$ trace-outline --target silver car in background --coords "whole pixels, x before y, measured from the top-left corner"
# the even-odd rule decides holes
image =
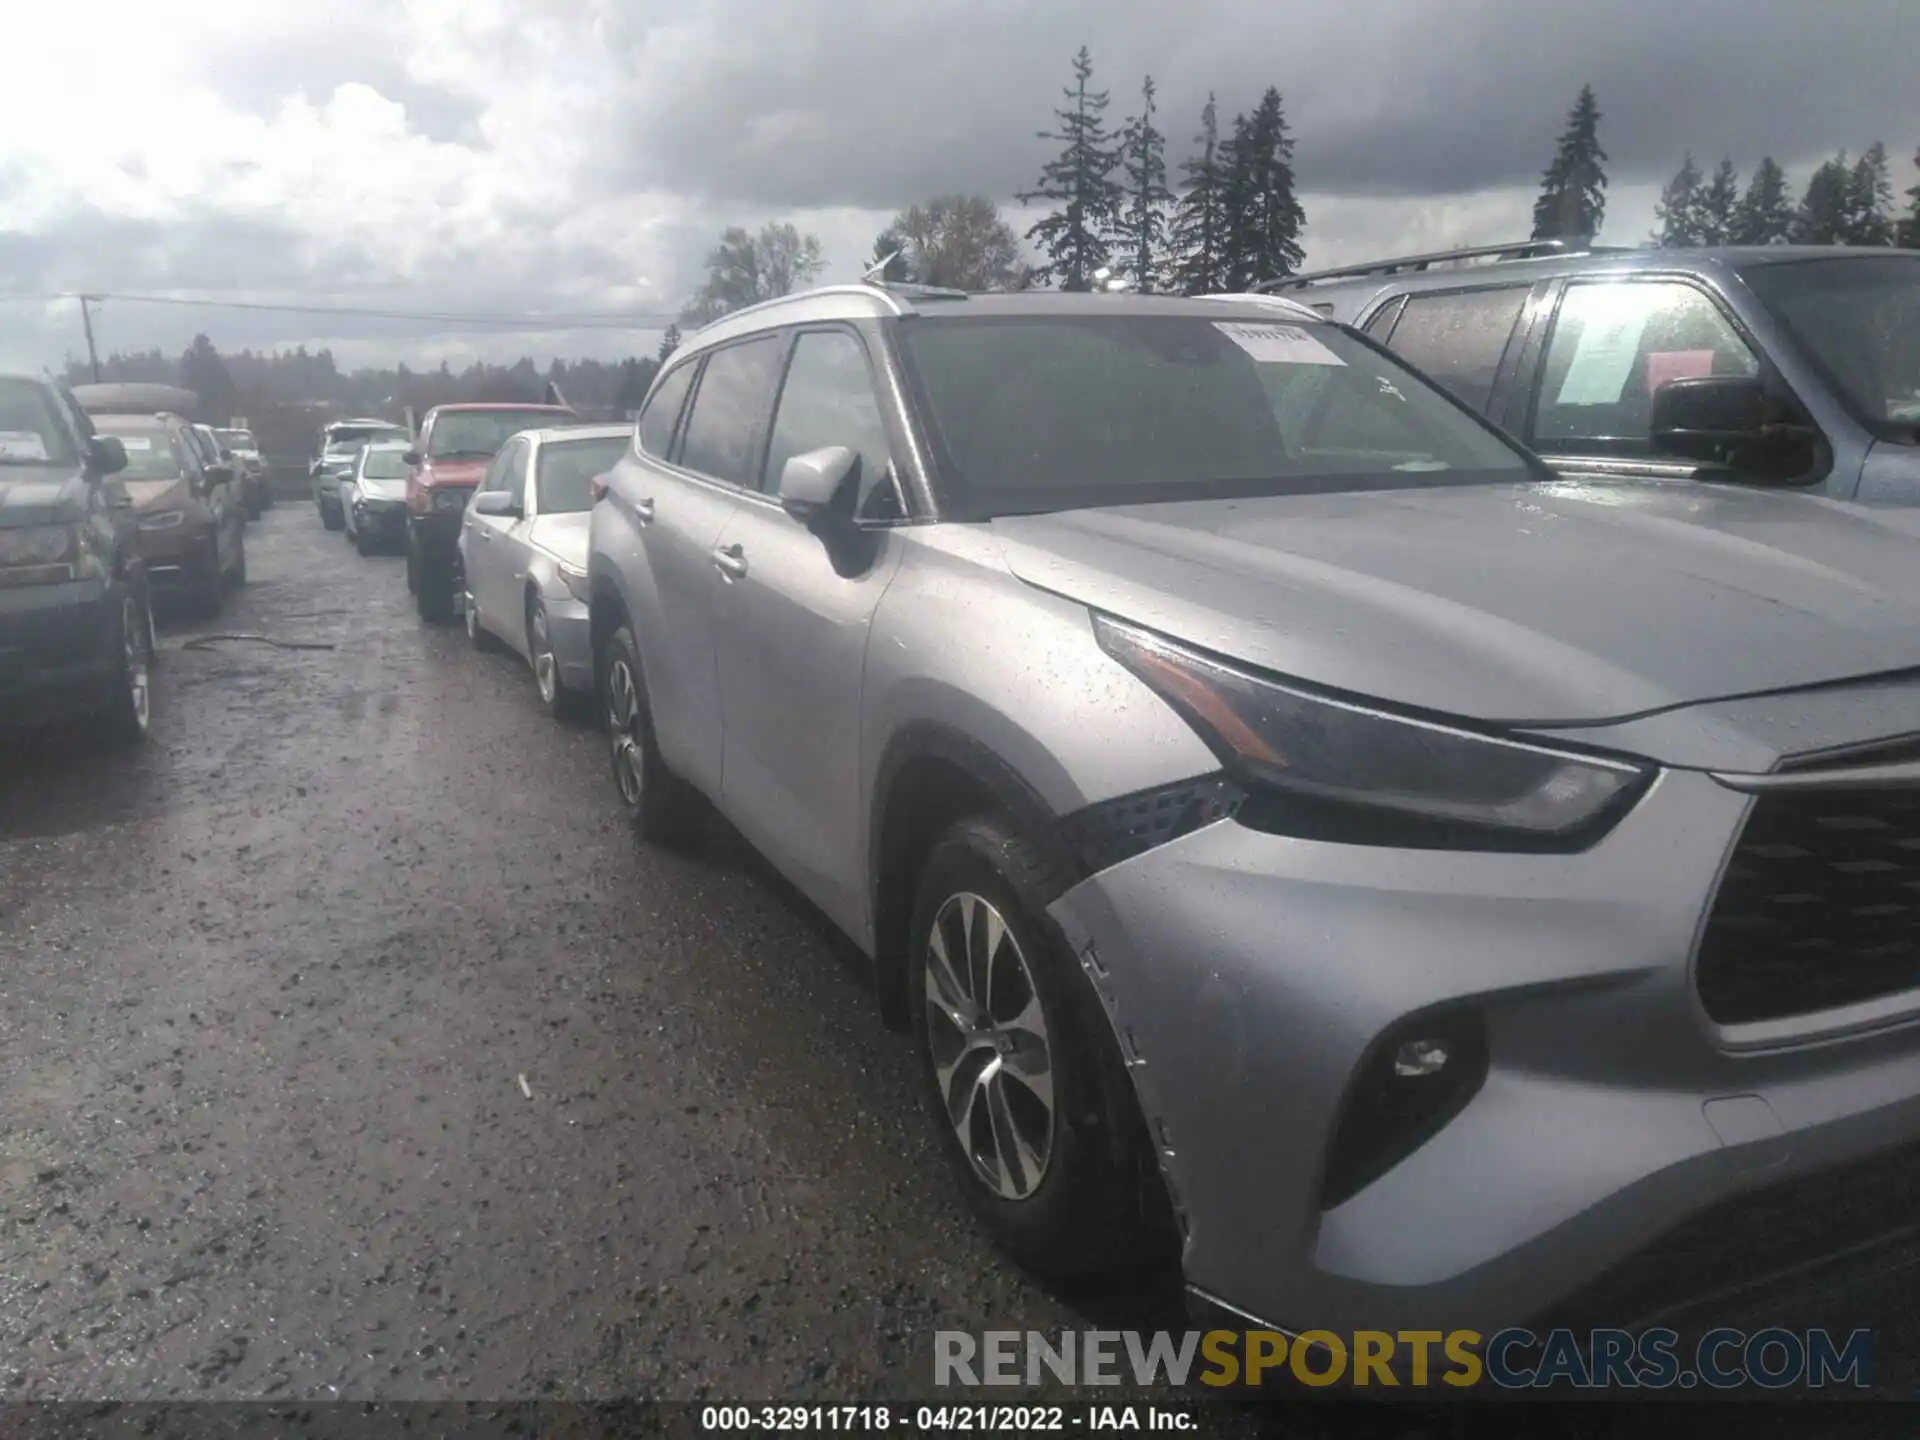
[[[356,453],[353,469],[338,487],[346,537],[363,557],[382,547],[395,554],[405,549],[406,491],[411,468],[405,458],[411,442],[404,439],[368,441]]]
[[[631,427],[575,425],[527,431],[514,436],[499,450],[466,510],[458,542],[465,582],[464,609],[468,636],[482,650],[503,644],[529,661],[541,705],[553,716],[578,712],[593,689],[594,677],[586,583],[588,538],[594,481],[616,463],[630,441]]]
[[[619,796],[643,837],[686,835],[710,801],[871,958],[884,1013],[916,1032],[932,1114],[961,1187],[994,1235],[1036,1268],[1083,1271],[1177,1249],[1194,1299],[1282,1329],[1449,1330],[1583,1316],[1616,1326],[1894,1242],[1910,1232],[1920,1150],[1920,517],[1729,484],[1559,477],[1378,345],[1289,303],[1039,293],[974,297],[848,286],[739,311],[690,337],[660,374],[592,521],[592,616]]]

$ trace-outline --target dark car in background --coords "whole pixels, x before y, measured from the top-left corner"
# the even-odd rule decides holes
[[[578,421],[577,413],[564,405],[464,403],[436,406],[423,419],[419,438],[406,456],[411,469],[408,487],[407,552],[408,583],[421,618],[436,623],[451,619],[461,590],[458,545],[463,511],[497,453],[518,432]]]
[[[1660,479],[1716,479],[1790,486],[1828,498],[1880,505],[1920,506],[1920,253],[1865,247],[1776,246],[1637,251],[1537,242],[1405,257],[1290,278],[1264,288],[1360,328],[1420,368],[1564,472]]]
[[[257,519],[273,504],[273,497],[264,458],[251,431],[239,428],[216,428],[213,433],[229,452],[242,481],[243,498],[249,518]]]
[[[155,648],[149,594],[127,490],[119,478],[127,457],[118,439],[96,435],[93,423],[64,388],[33,376],[0,376],[0,725],[32,724],[86,713],[97,717],[108,740],[134,744],[147,738],[151,725],[150,672]]]
[[[121,475],[137,521],[138,548],[154,587],[179,592],[205,613],[218,611],[228,590],[244,584],[247,574],[244,531],[246,520],[238,482],[230,463],[203,460],[205,441],[195,435],[193,426],[176,414],[163,413],[147,415],[110,414],[93,417],[98,430],[118,438],[128,458]]]

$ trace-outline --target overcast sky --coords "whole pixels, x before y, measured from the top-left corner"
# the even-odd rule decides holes
[[[1911,162],[1920,140],[1920,4],[1912,0],[1446,0],[1047,0],[338,0],[299,8],[238,0],[32,0],[10,19],[9,75],[0,90],[0,295],[111,291],[447,313],[647,316],[678,311],[722,226],[788,218],[823,239],[831,278],[853,278],[893,209],[943,191],[974,190],[1005,200],[1034,182],[1073,50],[1087,43],[1118,120],[1152,71],[1174,162],[1184,155],[1209,89],[1227,118],[1277,84],[1296,138],[1309,264],[1525,236],[1536,182],[1581,82],[1597,88],[1612,185],[1604,239],[1640,243],[1660,184],[1690,147],[1703,164],[1775,155],[1798,183],[1824,155],[1886,141],[1898,192],[1920,179]],[[173,353],[203,329],[222,347],[330,343],[344,363],[621,354],[652,349],[658,327],[557,326],[549,333],[107,302],[98,317],[102,351],[159,345]],[[74,302],[0,302],[0,365],[54,365],[85,348]]]

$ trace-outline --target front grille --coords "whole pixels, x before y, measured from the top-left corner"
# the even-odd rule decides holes
[[[1723,1324],[1741,1297],[1763,1292],[1810,1297],[1845,1270],[1869,1273],[1910,1262],[1920,1239],[1920,1147],[1909,1145],[1826,1170],[1813,1172],[1720,1202],[1689,1219],[1614,1266],[1540,1320],[1539,1327],[1641,1326],[1711,1312]],[[1778,1313],[1770,1323],[1790,1324],[1795,1317]]]
[[[1706,1014],[1720,1024],[1739,1024],[1804,1015],[1882,997],[1920,986],[1920,791],[1827,792],[1764,795],[1755,802],[1711,913],[1697,958],[1696,985]]]

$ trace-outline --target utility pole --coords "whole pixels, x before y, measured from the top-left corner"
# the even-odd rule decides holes
[[[88,348],[93,383],[99,383],[101,378],[100,367],[91,320],[90,303],[99,298],[82,294],[79,298],[82,310],[83,322]]]

